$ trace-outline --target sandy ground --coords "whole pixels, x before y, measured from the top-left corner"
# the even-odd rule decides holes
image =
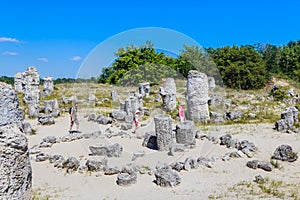
[[[282,144],[290,144],[299,155],[300,149],[300,135],[294,134],[278,133],[272,129],[273,124],[253,124],[249,125],[234,125],[205,127],[205,130],[210,134],[218,137],[225,134],[232,134],[234,139],[252,141],[258,149],[253,158],[238,158],[227,161],[217,160],[211,169],[201,166],[197,169],[193,169],[189,171],[182,171],[179,173],[182,180],[181,184],[173,188],[164,188],[157,186],[154,182],[156,176],[145,174],[138,174],[137,184],[127,187],[121,187],[116,184],[117,175],[108,176],[103,174],[103,172],[83,173],[83,174],[76,172],[68,175],[65,170],[61,170],[53,167],[48,161],[42,162],[35,162],[33,158],[31,162],[33,174],[33,191],[41,191],[41,196],[47,195],[52,199],[146,199],[170,199],[174,200],[185,199],[195,200],[204,199],[208,199],[213,196],[221,198],[221,194],[226,192],[228,188],[243,181],[247,181],[252,182],[255,176],[260,174],[264,177],[269,177],[276,180],[282,180],[288,183],[300,183],[300,174],[299,159],[292,163],[280,162],[282,169],[275,169],[271,172],[266,172],[260,169],[254,170],[246,167],[246,162],[253,159],[269,161],[276,147]],[[158,163],[161,162],[171,163],[175,161],[183,161],[189,156],[196,158],[201,156],[210,157],[214,156],[219,157],[224,155],[225,153],[235,151],[211,142],[207,140],[197,140],[197,144],[195,149],[190,149],[184,152],[177,152],[175,156],[168,156],[166,152],[159,152],[142,147],[142,140],[135,137],[129,138],[123,138],[119,137],[92,139],[83,139],[71,142],[54,144],[51,148],[43,148],[43,152],[51,154],[59,154],[65,157],[73,156],[77,158],[81,158],[81,163],[85,163],[87,159],[104,159],[100,156],[89,156],[89,145],[96,144],[113,144],[117,142],[123,146],[123,152],[121,158],[108,158],[108,165],[120,167],[128,163],[132,163],[131,159],[133,152],[142,150],[146,152],[145,157],[137,158],[134,162],[140,165],[150,166],[153,170]],[[69,122],[68,116],[67,116],[56,118],[56,125],[46,126],[37,125],[36,121],[30,121],[37,131],[36,135],[32,135],[28,136],[29,148],[40,143],[45,136],[53,136],[60,137],[68,134]],[[99,125],[80,117],[80,130],[84,133],[100,130],[104,131],[108,126]],[[143,133],[147,131],[154,131],[154,124],[149,121],[147,126],[140,129],[139,134]],[[234,199],[234,197],[225,195],[221,199]],[[269,198],[265,199],[276,199],[275,197]]]

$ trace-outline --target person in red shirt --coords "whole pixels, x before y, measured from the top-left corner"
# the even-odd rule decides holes
[[[178,109],[178,112],[180,120],[180,122],[183,122],[185,118],[184,103],[183,102],[179,105]]]

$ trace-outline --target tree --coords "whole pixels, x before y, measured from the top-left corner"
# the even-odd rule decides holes
[[[233,47],[226,46],[226,47],[216,49],[216,50],[212,56],[217,66],[221,73],[224,84],[231,88],[240,89],[258,89],[263,87],[267,81],[267,74],[263,60],[260,56],[257,51],[255,51],[253,46],[245,46],[239,47],[234,45]]]

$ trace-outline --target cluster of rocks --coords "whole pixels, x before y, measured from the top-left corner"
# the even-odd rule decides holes
[[[102,114],[98,114],[98,115],[94,113],[90,114],[89,114],[85,116],[89,122],[90,121],[94,122],[104,125],[111,124],[113,122],[113,118],[111,117],[107,117]]]
[[[0,180],[1,184],[0,189],[0,199],[23,199],[27,200],[31,199],[32,177],[32,173],[29,156],[28,145],[27,139],[22,131],[22,123],[20,113],[18,109],[18,99],[16,93],[11,86],[1,82],[0,83],[0,143],[1,148],[0,167]]]
[[[227,111],[224,113],[220,113],[211,111],[210,114],[210,121],[214,123],[216,123],[223,122],[227,120],[228,121],[234,121],[242,117],[243,116],[243,112],[241,111]]]
[[[123,124],[119,125],[119,124],[117,125],[121,127],[121,130],[128,130],[132,128],[133,121],[137,110],[139,111],[139,115],[141,118],[144,114],[143,103],[143,95],[134,93],[134,94],[130,96],[123,102],[121,100],[120,105],[120,110],[110,113],[110,117],[114,120]]]
[[[220,137],[220,145],[224,145],[228,148],[234,148],[238,151],[229,153],[229,157],[235,158],[244,157],[245,157],[245,155],[250,158],[252,158],[257,149],[255,145],[253,143],[246,140],[238,141],[240,140],[232,139],[232,136],[228,134],[225,135]]]
[[[286,132],[293,131],[295,129],[294,124],[298,122],[298,109],[294,107],[289,107],[288,109],[287,107],[285,111],[281,113],[281,119],[275,122],[275,128],[277,131]]]
[[[250,160],[252,161],[248,161],[246,165],[248,167],[253,169],[257,169],[259,168],[265,171],[269,171],[269,172],[273,170],[273,166],[270,162],[255,160]]]
[[[180,122],[176,127],[176,131],[174,135],[172,128],[172,121],[171,116],[161,114],[154,117],[155,128],[155,132],[149,132],[145,133],[143,142],[142,146],[152,149],[161,151],[165,151],[169,150],[171,155],[173,155],[175,151],[179,151],[183,150],[187,147],[195,147],[196,142],[195,139],[194,121],[188,121]]]

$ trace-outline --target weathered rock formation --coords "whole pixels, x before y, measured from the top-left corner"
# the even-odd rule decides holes
[[[157,139],[157,146],[159,151],[162,151],[169,150],[170,145],[173,143],[172,134],[172,120],[170,116],[168,115],[157,115],[154,117],[155,127],[155,131]]]
[[[18,108],[18,98],[15,91],[14,91],[10,85],[0,82],[0,126],[4,126],[10,124],[18,124],[19,126],[21,125],[21,121]]]
[[[139,86],[139,95],[140,93],[143,97],[145,97],[143,96],[148,97],[150,93],[150,83],[148,82],[144,82],[146,83],[140,83]]]
[[[45,100],[44,102],[45,112],[46,114],[50,114],[54,117],[56,117],[60,115],[59,106],[57,99],[52,99],[54,100]]]
[[[173,78],[167,78],[164,87],[163,87],[160,88],[160,94],[162,98],[163,102],[163,105],[167,112],[168,111],[173,111],[176,107],[176,85]]]
[[[23,92],[23,88],[22,83],[23,82],[22,79],[23,78],[22,73],[19,72],[15,74],[14,79],[14,88],[16,92],[21,93]]]
[[[196,143],[195,136],[194,126],[194,122],[192,121],[186,120],[186,121],[179,123],[176,127],[176,142],[180,144],[193,145],[197,144]]]
[[[43,80],[43,96],[47,96],[51,95],[54,89],[54,84],[53,77],[49,76],[47,78],[46,76]]]
[[[206,122],[210,119],[208,107],[208,79],[206,75],[195,70],[191,70],[188,74],[187,87],[187,92],[186,96],[187,102],[187,119],[197,122]]]
[[[29,157],[28,145],[27,140],[25,136],[20,130],[21,126],[21,122],[19,119],[18,103],[16,94],[12,87],[4,83],[0,83],[0,147],[1,151],[0,164],[0,199],[12,199],[14,200],[23,199],[27,200],[31,199],[31,186],[32,174],[30,162]]]
[[[277,147],[271,158],[274,159],[285,161],[292,162],[296,161],[298,158],[298,156],[296,152],[293,152],[293,150],[291,146],[287,145],[281,145]]]
[[[111,157],[120,157],[123,150],[123,148],[120,144],[116,143],[110,146],[90,146],[89,148],[92,153],[89,155],[95,155]]]
[[[294,123],[297,123],[298,121],[298,109],[294,107],[290,107],[285,110],[285,111],[281,113],[281,119],[275,122],[275,129],[278,131],[282,131],[293,130],[294,128]]]
[[[162,165],[157,167],[156,171],[155,172],[155,176],[157,185],[164,187],[173,187],[181,183],[181,179],[176,171],[172,170],[172,169],[169,165],[165,164]]]

